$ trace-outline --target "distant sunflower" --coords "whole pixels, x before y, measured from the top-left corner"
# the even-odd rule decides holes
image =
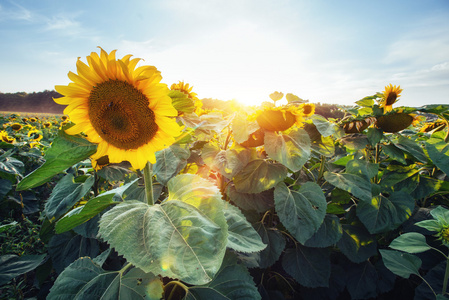
[[[403,91],[398,84],[397,88],[396,85],[389,84],[388,86],[385,86],[385,89],[381,97],[380,106],[384,108],[384,112],[388,112],[392,110],[392,105],[398,100],[396,99],[400,97],[401,92]]]
[[[32,117],[28,119],[30,120],[28,121],[33,122],[37,122],[37,119],[33,117]]]
[[[200,114],[204,112],[202,108],[203,104],[201,100],[198,97],[196,93],[192,92],[193,86],[189,86],[189,84],[182,81],[177,82],[179,83],[175,83],[171,85],[170,89],[179,91],[187,95],[187,97],[193,101],[195,108],[195,113]]]
[[[55,89],[65,97],[54,99],[58,104],[67,105],[64,112],[75,125],[65,131],[69,134],[76,134],[84,132],[90,142],[98,144],[97,152],[91,157],[96,160],[108,154],[110,163],[119,163],[126,160],[130,162],[135,169],[143,169],[148,161],[156,163],[155,152],[160,150],[172,144],[181,133],[181,128],[176,122],[177,111],[172,105],[167,85],[160,82],[162,78],[160,72],[153,66],[143,66],[135,68],[140,58],[131,59],[132,55],[127,55],[120,59],[116,59],[115,50],[109,53],[100,48],[100,55],[94,52],[87,56],[87,65],[78,58],[77,65],[78,75],[70,71],[68,75],[72,82],[67,86],[56,86]]]
[[[11,128],[15,131],[20,131],[18,130],[22,129],[22,125],[18,123],[15,123],[11,125]]]
[[[15,140],[12,136],[11,138],[6,131],[1,131],[0,134],[1,139],[0,140],[4,142],[12,144]]]
[[[313,115],[315,112],[315,105],[311,103],[303,103],[302,105],[301,103],[299,107],[301,108],[304,115],[306,117]]]
[[[53,125],[49,122],[45,122],[44,124],[43,122],[43,126],[46,128],[52,127],[50,126]]]

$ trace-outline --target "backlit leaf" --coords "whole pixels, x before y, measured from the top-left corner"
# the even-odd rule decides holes
[[[190,152],[176,144],[162,150],[156,152],[156,163],[153,167],[153,171],[156,176],[158,181],[164,185],[166,185],[169,180],[176,175],[186,166],[187,160],[190,156]]]
[[[223,211],[223,203],[218,189],[212,183],[195,175],[185,174],[172,178],[168,184],[169,198],[161,204],[150,206],[145,203],[134,201],[126,201],[117,205],[101,217],[99,234],[104,239],[130,262],[144,271],[180,279],[190,284],[204,284],[212,280],[220,266],[226,249],[228,231]],[[127,224],[119,227],[118,224]]]
[[[71,300],[100,299],[141,299],[156,300],[161,298],[163,294],[163,285],[160,278],[150,273],[146,273],[137,268],[133,268],[129,272],[125,273],[118,271],[105,271],[88,257],[84,257],[79,259],[66,268],[57,278],[46,299]]]
[[[325,172],[324,177],[328,182],[335,186],[352,194],[361,200],[366,201],[371,201],[372,197],[371,184],[367,179],[361,176],[347,173],[339,173]]]
[[[274,187],[280,182],[287,176],[287,168],[281,164],[277,163],[272,163],[261,159],[257,159],[250,162],[238,173],[236,175],[233,180],[237,191],[243,193],[259,193]]]
[[[269,156],[271,158],[279,162],[291,170],[295,172],[301,169],[310,156],[310,138],[306,131],[302,129],[295,129],[286,134],[267,131],[265,134],[265,150]]]

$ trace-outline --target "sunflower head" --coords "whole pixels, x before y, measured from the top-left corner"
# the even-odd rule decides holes
[[[384,112],[388,112],[392,110],[392,106],[397,100],[400,96],[400,95],[403,90],[402,90],[398,84],[397,88],[396,85],[388,84],[390,85],[386,86],[384,91],[381,95],[380,106],[384,108]]]
[[[44,124],[43,122],[43,127],[46,128],[52,127],[50,126],[53,125],[49,122],[45,122]]]
[[[33,117],[32,117],[28,119],[30,120],[28,121],[33,122],[37,122],[37,118]]]
[[[138,66],[139,58],[131,59],[132,55],[127,55],[120,59],[116,59],[115,51],[108,53],[100,48],[100,54],[93,52],[87,57],[87,65],[78,58],[77,65],[77,74],[69,72],[68,76],[73,81],[66,86],[55,86],[55,90],[64,96],[53,100],[59,104],[67,105],[64,112],[75,125],[65,131],[69,134],[76,134],[84,132],[90,142],[98,144],[97,151],[91,158],[98,159],[107,154],[111,163],[119,163],[126,160],[130,162],[135,169],[143,169],[148,161],[152,163],[156,162],[155,153],[172,144],[181,133],[181,128],[176,122],[177,111],[172,105],[171,99],[168,95],[168,86],[160,82],[162,78],[160,72],[153,66]]]
[[[0,133],[1,141],[11,144],[14,143],[15,139],[12,137],[10,137],[6,131],[1,131]]]
[[[28,123],[28,118],[22,118],[22,121],[26,123],[27,121]]]
[[[109,164],[109,157],[106,155],[96,159],[91,159],[92,167],[97,171],[101,169]]]
[[[284,131],[296,124],[299,126],[302,124],[302,118],[303,114],[301,109],[295,106],[284,106],[280,107],[270,106],[264,106],[261,110],[257,110],[255,114],[249,117],[249,121],[254,118],[256,120],[260,127],[270,131]]]
[[[443,130],[446,127],[446,123],[442,121],[438,120],[434,122],[425,123],[421,128],[419,132],[435,132]]]
[[[23,128],[21,124],[19,123],[13,123],[11,126],[11,127],[14,131],[18,131],[22,129]]]
[[[243,146],[246,147],[257,147],[263,145],[264,145],[264,130],[261,128],[250,134],[247,140],[240,144]]]
[[[384,132],[393,133],[398,132],[404,129],[405,129],[413,123],[415,119],[413,115],[408,114],[404,113],[397,112],[395,113],[389,114],[378,117],[376,121],[376,127],[381,128]]]
[[[64,115],[62,117],[61,115],[61,120],[64,121],[68,120],[68,116]]]
[[[313,115],[315,112],[315,105],[311,103],[302,103],[304,104],[300,104],[300,109],[301,107],[304,116],[307,117]]]

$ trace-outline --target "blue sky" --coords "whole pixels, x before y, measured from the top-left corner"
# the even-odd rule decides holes
[[[380,92],[390,83],[404,88],[399,105],[416,106],[437,103],[449,103],[449,0],[370,1],[274,0],[128,0],[124,1],[0,0],[0,92],[36,91],[51,90],[57,85],[70,83],[66,73],[75,70],[76,57],[84,58],[100,46],[108,52],[116,48],[119,57],[129,54],[145,59],[143,63],[156,66],[162,73],[164,83],[169,84],[183,80],[191,85],[200,98],[236,99],[249,105],[269,100],[269,94],[275,91],[295,94],[312,102],[351,104],[365,96]]]

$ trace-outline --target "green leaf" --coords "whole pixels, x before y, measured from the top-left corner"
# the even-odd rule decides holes
[[[217,188],[210,182],[195,175],[184,174],[173,178],[168,182],[169,198],[161,204],[150,206],[144,203],[135,201],[127,201],[117,205],[103,215],[100,221],[99,235],[104,239],[131,263],[145,271],[170,277],[178,278],[190,284],[204,284],[212,280],[219,268],[226,249],[228,231],[223,211],[223,202]]]
[[[346,173],[357,175],[364,177],[365,179],[369,181],[370,179],[375,177],[378,173],[379,168],[379,164],[371,163],[365,160],[359,159],[353,159],[348,162],[346,166]]]
[[[260,222],[256,224],[255,228],[258,233],[261,237],[263,243],[267,245],[265,249],[258,253],[259,257],[259,267],[263,269],[271,266],[278,260],[286,245],[285,239],[281,233],[276,229],[268,228]]]
[[[224,150],[220,150],[213,159],[213,163],[210,165],[212,169],[216,170],[222,175],[229,179],[230,179],[243,169],[251,159],[251,151],[246,148],[239,145],[237,145],[230,149]]]
[[[246,268],[242,264],[238,263],[235,255],[229,252],[228,252],[224,258],[223,263],[217,274],[211,282],[205,285],[199,286],[194,286],[189,288],[184,300],[211,299],[253,299],[257,300],[262,298],[256,289],[253,279]]]
[[[409,153],[421,162],[423,163],[427,163],[428,161],[427,156],[425,155],[423,150],[421,146],[415,141],[411,139],[401,135],[394,142],[395,146]]]
[[[346,224],[342,225],[343,230],[343,234],[337,245],[342,252],[350,260],[355,263],[360,263],[364,261],[377,253],[377,245],[376,241],[373,236],[368,233],[366,229],[361,226],[357,226]]]
[[[410,253],[419,253],[424,252],[432,248],[427,244],[426,239],[424,235],[416,232],[408,232],[410,233],[405,233],[401,235],[392,241],[389,246],[390,248]]]
[[[404,278],[409,278],[411,274],[415,275],[420,276],[419,271],[419,267],[420,269],[422,263],[421,259],[414,255],[393,250],[386,250],[380,249],[379,252],[380,252],[385,265],[389,270],[395,274]]]
[[[442,206],[438,206],[436,207],[430,211],[430,214],[438,221],[443,224],[449,224],[449,209],[447,209]]]
[[[382,145],[382,151],[388,156],[392,159],[397,161],[405,165],[407,164],[405,157],[404,152],[393,144],[384,144],[386,145]]]
[[[393,188],[394,185],[407,179],[408,179],[420,171],[416,168],[416,164],[410,164],[406,166],[396,165],[389,164],[381,179],[381,186],[385,189]]]
[[[87,158],[96,152],[97,145],[91,143],[79,136],[73,136],[65,134],[63,131],[60,131],[58,136],[53,141],[51,147],[47,150],[44,158],[45,162],[44,164],[21,180],[17,186],[16,190],[19,191],[36,187],[43,184],[51,179],[55,175],[56,175],[75,164]]]
[[[327,137],[335,133],[336,130],[338,126],[334,123],[328,121],[327,119],[320,115],[315,114],[310,117],[311,118],[313,123],[316,127],[317,129],[323,137]]]
[[[277,163],[272,163],[261,159],[257,159],[250,162],[235,176],[233,180],[237,191],[243,193],[259,193],[274,187],[280,182],[284,180],[287,175],[287,168],[281,164]]]
[[[48,219],[59,218],[69,210],[79,201],[87,194],[93,185],[95,180],[93,176],[88,177],[84,183],[77,183],[73,180],[75,179],[73,175],[69,173],[62,178],[56,185],[53,190],[49,198],[45,204],[44,212]]]
[[[267,190],[260,193],[243,193],[237,192],[233,183],[228,185],[227,193],[230,200],[243,210],[253,210],[259,213],[263,213],[270,209],[274,207],[274,202],[273,191],[274,189]]]
[[[369,141],[372,146],[374,146],[380,142],[383,136],[383,132],[381,129],[375,128],[368,128],[367,131],[367,136]]]
[[[367,96],[362,99],[355,102],[357,105],[365,107],[372,107],[374,104],[374,100],[376,96]]]
[[[24,163],[19,160],[15,158],[9,156],[5,157],[2,154],[2,158],[0,160],[0,172],[10,174],[15,176],[17,175],[21,175],[24,170]]]
[[[46,299],[71,300],[98,299],[148,299],[152,300],[161,299],[163,292],[163,285],[160,279],[156,276],[144,272],[136,268],[131,269],[129,272],[125,273],[118,271],[109,272],[105,271],[88,257],[84,257],[79,259],[66,268],[57,278]]]
[[[343,232],[338,216],[326,214],[323,222],[316,233],[312,237],[306,241],[304,245],[308,247],[316,247],[321,248],[328,247],[337,243],[341,239]]]
[[[7,195],[12,188],[12,184],[11,181],[4,179],[0,179],[0,199],[4,199],[2,198]]]
[[[48,252],[52,259],[53,268],[59,273],[63,271],[66,267],[79,258],[84,256],[95,257],[99,254],[99,243],[97,239],[89,238],[85,238],[79,235],[76,235],[71,232],[66,232],[62,234],[54,235],[51,239],[48,245]]]
[[[289,231],[300,243],[304,243],[317,232],[323,221],[325,216],[327,203],[322,190],[316,183],[311,182],[307,182],[302,185],[299,191],[291,190],[283,183],[279,183],[276,187],[274,193],[275,205],[276,211],[282,223]]]
[[[326,157],[331,157],[334,155],[335,151],[335,143],[334,139],[330,136],[326,137],[320,136],[320,141],[313,141],[311,147],[312,150]]]
[[[365,178],[361,176],[347,173],[340,174],[340,173],[325,172],[324,177],[329,183],[335,186],[352,194],[356,197],[363,201],[371,201],[372,197],[371,187],[371,183]]]
[[[285,252],[282,259],[282,265],[285,271],[289,274],[299,283],[303,286],[311,288],[320,287],[329,287],[329,280],[331,272],[330,253],[329,249],[325,248],[311,248],[303,246],[299,244],[295,244],[295,248],[288,248]]]
[[[173,106],[177,111],[189,114],[193,112],[195,110],[194,101],[188,97],[188,95],[178,90],[171,90],[168,94],[168,95],[172,100],[172,104]]]
[[[0,286],[5,284],[15,277],[33,270],[40,265],[43,261],[46,255],[44,254],[42,255],[25,255],[20,257],[16,255],[4,255],[0,256]]]
[[[341,143],[346,147],[348,151],[352,151],[364,149],[367,145],[369,141],[367,136],[363,134],[350,134],[346,135],[340,139]]]
[[[425,144],[429,156],[433,163],[441,170],[447,175],[449,174],[449,144],[444,141],[439,139],[432,138],[427,140]]]
[[[265,150],[270,158],[274,159],[295,172],[299,171],[306,162],[310,156],[311,152],[310,148],[311,144],[309,136],[305,130],[301,129],[294,129],[287,134],[278,133],[269,131],[265,132]]]
[[[248,221],[238,208],[230,204],[226,204],[224,210],[224,214],[227,221],[228,227],[228,240],[227,247],[228,247],[237,251],[248,253],[251,252],[258,252],[266,248],[266,245],[262,241],[260,236]]]
[[[427,113],[437,114],[441,114],[448,111],[449,109],[449,105],[437,104],[433,104],[429,105],[425,105],[418,108],[416,109],[419,111]]]
[[[348,278],[346,287],[352,299],[369,299],[377,297],[377,291],[378,275],[373,265],[368,261],[366,261],[359,264],[350,264],[347,269],[348,269],[347,274]]]
[[[288,103],[294,102],[303,103],[307,103],[308,101],[309,100],[304,100],[301,98],[291,93],[287,93],[286,95],[286,99]]]
[[[357,215],[360,220],[366,227],[371,234],[381,233],[396,229],[400,225],[410,217],[414,208],[415,202],[411,196],[404,192],[400,191],[398,192],[393,192],[388,198],[382,195],[374,196],[370,202],[366,201],[360,202],[357,207]]]
[[[253,133],[260,128],[257,122],[251,122],[247,120],[247,115],[241,112],[237,112],[232,121],[231,126],[234,138],[237,143],[242,143],[248,140],[248,139],[252,133]]]
[[[190,153],[188,150],[181,148],[178,144],[174,144],[169,147],[162,150],[156,152],[156,163],[153,167],[153,171],[157,178],[156,180],[164,185],[166,185],[169,180],[176,175],[186,166]]]
[[[437,231],[437,232],[443,229],[443,226],[439,224],[437,220],[426,220],[415,223],[414,225],[424,228],[430,231]]]

